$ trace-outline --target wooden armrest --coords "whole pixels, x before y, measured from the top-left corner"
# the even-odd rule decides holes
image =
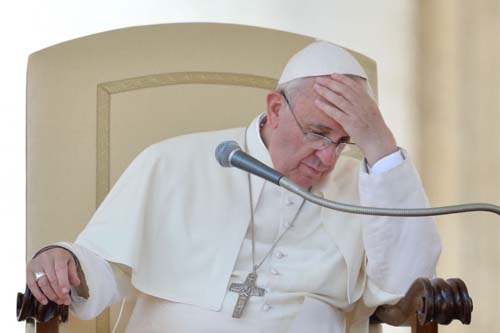
[[[66,322],[68,319],[68,305],[59,305],[51,301],[50,301],[45,305],[41,304],[32,294],[27,286],[24,294],[18,292],[17,299],[17,320],[22,321],[26,320],[31,321],[35,321],[45,323],[55,319],[58,322]]]
[[[471,321],[471,315],[473,308],[473,303],[471,298],[468,293],[465,283],[461,279],[455,278],[445,280],[437,278],[431,280],[426,278],[419,278],[411,285],[406,294],[399,302],[394,305],[387,305],[379,306],[370,319],[370,323],[385,323],[394,326],[405,326],[413,323],[422,326],[432,323],[447,325],[456,318],[464,324],[468,325]]]

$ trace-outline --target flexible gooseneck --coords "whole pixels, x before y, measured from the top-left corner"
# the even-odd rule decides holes
[[[494,213],[500,215],[500,207],[495,205],[483,203],[476,203],[430,208],[420,208],[404,209],[367,207],[345,204],[332,201],[319,197],[307,191],[303,188],[294,183],[285,177],[282,177],[279,182],[280,186],[304,198],[304,199],[321,206],[343,212],[356,214],[380,216],[418,217],[443,215],[459,213],[475,211],[484,211]]]
[[[321,206],[331,209],[348,213],[367,215],[382,216],[417,217],[443,215],[461,213],[475,211],[482,211],[494,213],[500,216],[500,206],[484,203],[476,203],[428,208],[385,208],[369,207],[346,204],[324,199],[313,194],[293,182],[277,171],[269,167],[241,150],[237,142],[233,141],[224,141],[216,148],[216,160],[224,167],[235,167],[251,173],[282,187],[300,196],[306,200]]]

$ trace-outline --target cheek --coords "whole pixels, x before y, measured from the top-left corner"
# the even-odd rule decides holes
[[[281,172],[287,176],[290,176],[291,173],[299,171],[303,167],[302,163],[309,154],[309,152],[295,146],[290,146],[286,147],[289,149],[282,149],[279,154],[277,154],[278,158],[275,162],[273,158],[273,162],[276,169]]]
[[[289,135],[283,135],[281,136],[277,136],[270,142],[269,149],[274,166],[278,170],[286,175],[290,171],[300,166],[300,162],[310,153],[303,147],[302,141],[302,137],[298,139]]]

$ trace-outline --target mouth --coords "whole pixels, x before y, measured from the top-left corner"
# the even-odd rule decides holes
[[[325,171],[321,171],[310,166],[304,163],[301,164],[304,165],[308,173],[312,174],[314,176],[319,176]]]

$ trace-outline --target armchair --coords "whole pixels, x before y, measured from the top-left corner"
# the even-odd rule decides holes
[[[273,88],[283,66],[292,54],[314,39],[310,37],[280,31],[239,25],[190,23],[156,25],[122,29],[84,37],[47,48],[31,55],[28,66],[27,99],[27,259],[42,246],[62,240],[74,239],[131,160],[146,146],[166,138],[190,132],[212,130],[240,126],[248,123],[256,114],[265,110],[266,91]],[[419,280],[409,289],[407,297],[394,306],[382,306],[374,315],[374,320],[399,325],[408,321],[417,310],[420,325],[434,321],[445,323],[456,318],[468,323],[473,304],[461,280]],[[71,316],[66,307],[53,304],[41,307],[28,292],[18,297],[18,320],[37,318],[37,332],[86,332],[107,333],[117,314],[116,306],[107,310],[95,320],[83,322]],[[377,93],[376,65],[373,60],[349,50],[366,69],[375,97]]]

